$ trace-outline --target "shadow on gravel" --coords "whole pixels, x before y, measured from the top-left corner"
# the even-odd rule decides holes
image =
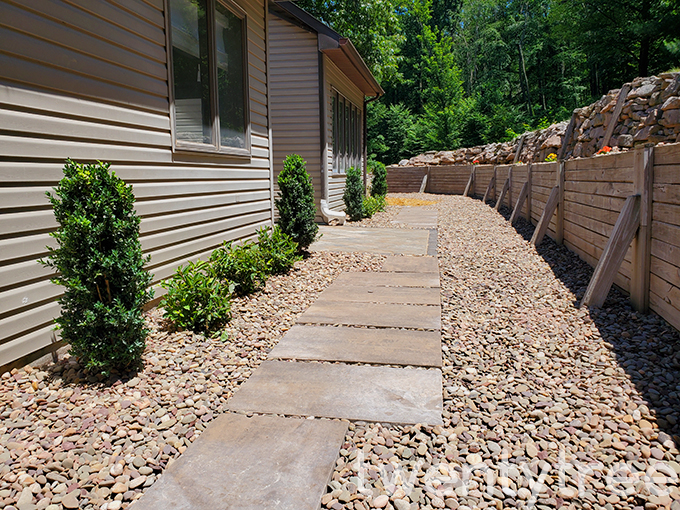
[[[608,296],[603,308],[590,308],[590,316],[605,341],[614,355],[620,368],[626,372],[646,402],[637,402],[646,405],[655,418],[660,430],[657,438],[649,436],[653,455],[660,460],[680,462],[680,456],[672,454],[667,450],[680,447],[680,333],[654,312],[644,316],[633,309],[626,295],[614,286]],[[578,307],[593,273],[593,269],[565,247],[547,236],[536,251],[549,265],[554,274],[575,296],[573,306]],[[513,227],[529,243],[535,227],[521,217]],[[616,410],[625,415],[632,413],[621,400]],[[618,423],[620,435],[624,436],[630,427],[625,423]],[[499,213],[508,219],[512,211],[503,207]],[[637,418],[634,423],[638,424],[641,420]]]

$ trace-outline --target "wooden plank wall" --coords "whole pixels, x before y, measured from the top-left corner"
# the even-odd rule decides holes
[[[472,167],[467,165],[453,165],[451,166],[443,166],[429,167],[429,176],[427,189],[429,193],[446,194],[463,194],[467,185]]]
[[[651,260],[650,291],[650,307],[662,316],[676,328],[680,330],[680,152],[677,145],[658,147],[654,149],[654,179],[653,194]]]
[[[50,2],[28,0],[0,5],[0,73],[0,205],[0,367],[30,354],[45,352],[52,340],[52,319],[60,312],[55,299],[62,289],[49,283],[50,272],[38,263],[51,239],[48,234],[56,225],[45,193],[60,181],[64,159],[109,161],[118,175],[133,185],[141,218],[141,240],[144,252],[151,255],[150,269],[156,282],[172,274],[179,264],[206,256],[224,240],[250,237],[260,227],[271,223],[269,138],[264,0],[238,0],[247,13],[248,62],[252,153],[249,159],[193,154],[181,156],[172,151],[166,57],[164,0],[131,0],[122,3],[96,2]]]
[[[532,224],[537,225],[540,219],[551,191],[557,184],[557,179],[559,163],[555,162],[551,163],[544,163],[532,164],[532,183],[531,192],[532,206],[531,210],[532,216],[531,220]],[[547,235],[555,240],[556,234],[556,222],[554,214],[547,231]]]
[[[474,185],[472,189],[471,194],[479,197],[483,197],[487,189],[489,183],[493,175],[494,171],[494,165],[476,165],[475,170],[476,175]]]
[[[423,178],[428,172],[427,167],[409,167],[406,168],[395,170],[390,169],[387,173],[387,184],[389,193],[415,193],[419,192]]]
[[[565,163],[564,219],[564,244],[592,266],[596,266],[609,238],[626,198],[634,193],[634,174],[633,169],[634,153],[630,152],[594,158],[570,160]],[[630,288],[632,249],[629,249],[615,280],[616,285],[629,293]]]
[[[565,161],[563,213],[564,245],[595,268],[602,254],[627,197],[641,192],[639,182],[636,187],[635,151],[623,153]],[[673,144],[653,148],[653,188],[649,298],[650,308],[680,330],[680,144]],[[533,164],[531,168],[531,223],[537,225],[552,188],[559,184],[559,162]],[[431,179],[427,190],[432,193],[463,194],[472,166],[459,165],[445,168],[430,167]],[[512,208],[527,177],[528,165],[500,165],[495,167],[496,174],[497,198],[512,168],[512,196],[505,200],[503,205]],[[633,247],[629,247],[614,283],[625,292],[630,293],[634,259]],[[473,191],[478,198],[483,195],[493,172],[493,166],[475,166],[477,175]],[[547,236],[557,239],[557,214],[550,221]],[[398,172],[407,172],[412,169],[403,168]]]

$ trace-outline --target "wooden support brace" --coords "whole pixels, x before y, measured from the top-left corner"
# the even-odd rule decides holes
[[[627,198],[602,255],[596,267],[580,306],[602,307],[628,249],[639,227],[640,221],[640,207],[641,199],[640,195],[632,195]]]
[[[514,224],[519,217],[524,204],[527,198],[529,190],[529,181],[526,181],[523,185],[520,192],[516,203],[513,211],[511,215],[510,220],[511,225]]]
[[[491,195],[491,190],[494,189],[495,191],[496,177],[495,173],[493,174],[491,178],[488,186],[483,198],[483,201],[485,204],[490,197]]]
[[[508,178],[505,183],[502,189],[499,197],[496,203],[495,208],[496,211],[500,210],[501,205],[509,188],[510,184],[510,179]]]
[[[564,207],[565,199],[564,201],[565,187],[565,161],[560,161],[559,163],[557,179],[557,185],[559,189],[556,224],[556,236],[555,240],[557,244],[563,244],[564,236]]]
[[[615,108],[606,130],[603,138],[599,147],[601,149],[609,144],[610,140],[618,121],[620,115],[631,87],[631,84],[625,84],[620,90]]]
[[[531,242],[534,246],[538,246],[542,241],[548,229],[551,220],[557,207],[559,199],[559,186],[554,186],[547,201],[542,215],[537,225],[532,237]]]
[[[469,196],[470,191],[471,191],[474,184],[475,176],[475,168],[473,167],[471,171],[469,179],[466,187],[464,192],[464,196]]]
[[[576,120],[576,115],[575,111],[572,115],[571,119],[564,136],[563,142],[557,157],[558,160],[563,160],[566,154],[569,143],[570,143],[575,126]]]
[[[425,174],[421,183],[420,189],[419,191],[420,193],[424,193],[427,185],[428,178],[428,174]]]
[[[515,164],[519,161],[525,138],[526,135],[523,134],[519,139],[516,151],[513,162],[513,164]]]

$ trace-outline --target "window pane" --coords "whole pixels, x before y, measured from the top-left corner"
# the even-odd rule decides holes
[[[331,109],[332,115],[332,138],[333,170],[336,171],[338,170],[337,149],[338,151],[338,133],[337,124],[338,120],[337,109],[337,96],[335,93],[332,97],[332,105]]]
[[[339,147],[338,151],[339,163],[339,170],[342,171],[345,169],[344,160],[344,148],[345,132],[344,125],[345,127],[344,116],[344,98],[341,97],[339,103]]]
[[[349,103],[346,103],[345,110],[345,141],[344,152],[346,161],[345,168],[349,168],[351,165],[351,161],[349,157],[350,135],[350,108]]]
[[[246,135],[244,61],[243,41],[244,29],[244,21],[218,2],[216,4],[215,24],[217,63],[218,100],[221,146],[242,148],[246,148]]]
[[[175,105],[176,127],[176,136],[178,140],[202,143],[212,143],[212,119],[210,103],[210,88],[206,7],[206,0],[170,0],[172,39],[172,51]]]

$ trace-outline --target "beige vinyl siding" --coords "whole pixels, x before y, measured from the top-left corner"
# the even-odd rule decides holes
[[[204,258],[224,240],[250,237],[260,227],[271,223],[269,140],[264,0],[242,0],[237,2],[247,13],[248,60],[252,158],[236,158],[217,155],[173,154],[166,63],[165,19],[162,1],[127,0],[124,6],[106,2],[40,0],[0,3],[0,178],[0,367],[49,346],[52,335],[52,321],[59,311],[55,301],[62,289],[49,282],[50,272],[38,263],[51,239],[48,235],[56,226],[46,194],[61,178],[64,159],[109,161],[117,174],[132,185],[137,199],[136,209],[142,217],[141,240],[144,251],[152,257],[149,266],[156,282],[172,274],[176,267],[190,259]]]
[[[328,149],[327,154],[329,183],[328,187],[329,201],[329,205],[332,210],[344,211],[345,207],[342,198],[345,186],[345,173],[333,172],[333,158],[332,149],[333,145],[332,108],[332,103],[333,91],[337,91],[348,99],[363,112],[363,104],[364,96],[360,89],[355,86],[337,67],[328,57],[324,56],[324,64],[326,75],[326,95],[328,116],[327,117]]]
[[[283,161],[288,154],[299,154],[307,163],[307,170],[312,178],[317,209],[317,221],[322,221],[319,213],[322,185],[320,138],[319,87],[318,53],[317,36],[274,15],[269,17],[271,59],[270,64],[271,109],[275,182],[283,167]],[[275,194],[279,193],[275,183]]]

